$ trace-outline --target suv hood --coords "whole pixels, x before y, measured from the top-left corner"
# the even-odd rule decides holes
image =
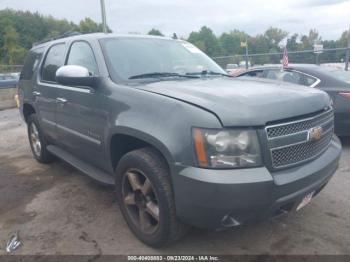
[[[325,109],[330,103],[330,98],[325,92],[311,88],[279,82],[242,78],[238,79],[234,79],[218,77],[219,78],[209,78],[179,81],[162,81],[148,84],[137,87],[143,90],[166,96],[195,105],[213,113],[218,117],[224,126],[263,126],[268,122],[299,116]]]

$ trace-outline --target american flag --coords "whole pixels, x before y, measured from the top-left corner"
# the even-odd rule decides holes
[[[289,63],[288,58],[288,54],[286,46],[284,49],[283,57],[282,61],[283,69],[288,68],[288,61]]]

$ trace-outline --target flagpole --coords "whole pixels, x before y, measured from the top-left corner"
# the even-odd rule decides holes
[[[349,64],[350,50],[350,27],[349,25],[348,36],[348,40],[346,54],[345,65],[345,69],[347,72],[349,68]]]

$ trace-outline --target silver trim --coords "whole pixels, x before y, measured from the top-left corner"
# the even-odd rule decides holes
[[[304,72],[299,71],[299,70],[292,69],[288,70],[287,68],[287,71],[291,71],[302,74],[306,76],[310,77],[316,80],[312,85],[308,86],[309,87],[313,88],[317,86],[320,82],[321,84],[321,80],[318,78],[312,75],[308,74]]]
[[[68,101],[64,98],[57,97],[56,100],[56,102],[60,103],[64,103],[63,104],[67,102]]]
[[[291,147],[297,145],[305,144],[309,142],[308,140],[304,140],[296,143],[288,144],[282,146],[276,147],[270,147],[269,141],[272,141],[292,136],[299,135],[308,131],[308,130],[299,131],[294,133],[272,137],[268,137],[268,130],[271,128],[282,127],[299,123],[311,121],[319,119],[324,122],[319,123],[320,126],[323,127],[327,126],[329,123],[334,122],[334,114],[330,114],[334,110],[331,106],[330,109],[315,116],[302,119],[274,125],[266,126],[265,131],[266,136],[269,147],[271,163],[272,168],[276,170],[284,168],[298,165],[316,158],[325,151],[328,147],[332,139],[331,136],[329,144],[318,153],[306,159],[292,163],[283,165],[275,166],[273,160],[273,152],[278,150]],[[329,135],[329,133],[334,131],[334,124],[323,132],[322,137]],[[328,113],[330,117],[327,117]],[[326,117],[322,119],[325,115]]]
[[[265,127],[265,131],[267,132],[267,129],[281,126],[284,126],[297,123],[304,122],[315,119],[327,114],[328,113],[333,111],[333,110],[331,107],[330,109],[322,113],[312,117],[306,118],[299,120],[292,121],[284,123],[279,124],[271,125]]]
[[[326,147],[323,149],[317,154],[309,158],[293,163],[285,165],[283,165],[276,167],[273,166],[274,169],[276,170],[284,168],[293,166],[301,164],[314,159],[321,155],[323,153],[329,148],[327,147]],[[331,140],[329,141],[332,141],[332,137]]]
[[[303,130],[301,131],[300,131],[293,133],[280,136],[273,137],[269,138],[268,136],[268,141],[280,140],[286,138],[284,137],[299,135],[303,133],[308,133],[308,130]],[[334,118],[335,117],[331,116],[328,121],[321,124],[322,127],[325,126],[331,122],[334,122]],[[307,140],[303,141],[305,142],[309,141]],[[329,130],[325,131],[328,132],[328,131]],[[306,121],[308,121],[307,119]]]
[[[44,82],[40,80],[38,80],[38,84],[40,85],[52,87],[62,89],[73,91],[77,91],[78,92],[90,94],[93,93],[91,90],[92,89],[81,87],[63,86],[58,84],[48,82]]]
[[[300,142],[290,144],[283,146],[278,147],[270,148],[271,154],[272,152],[273,151],[285,148],[291,147],[296,145],[303,144],[311,141],[307,140],[305,140]],[[333,130],[333,127],[330,128],[322,133],[322,137],[329,133],[329,132]]]
[[[41,119],[41,120],[46,123],[50,125],[55,126],[58,128],[59,128],[64,131],[77,136],[88,141],[93,143],[97,145],[101,145],[102,142],[101,141],[88,136],[79,132],[66,127],[62,125],[56,123],[52,121],[48,120],[44,118]]]
[[[55,126],[56,124],[56,123],[47,119],[43,118],[41,119],[43,123],[44,122],[50,125],[51,125]]]
[[[95,144],[100,145],[101,145],[101,141],[97,140],[86,135],[79,132],[66,127],[59,124],[56,124],[56,127],[61,129],[62,130],[79,137]]]

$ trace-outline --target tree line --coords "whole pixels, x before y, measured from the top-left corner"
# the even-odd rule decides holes
[[[289,51],[296,51],[313,50],[315,43],[323,44],[324,49],[333,48],[343,48],[347,47],[347,42],[348,32],[344,31],[337,40],[323,40],[316,29],[311,29],[307,35],[301,34],[290,34],[286,31],[279,28],[271,27],[267,29],[264,33],[253,36],[236,29],[229,32],[223,32],[220,36],[216,36],[212,30],[208,26],[203,26],[200,30],[191,32],[187,40],[195,45],[211,57],[230,56],[233,57],[216,59],[223,66],[228,63],[237,63],[241,62],[245,53],[245,49],[244,44],[247,43],[249,54],[276,53],[281,53],[286,45]],[[251,64],[259,64],[280,63],[281,55],[265,55],[250,57]],[[315,63],[315,55],[312,51],[308,53],[290,54],[289,57],[290,62],[301,63]],[[345,56],[345,51],[332,51],[321,54],[319,58],[324,62],[340,62],[344,60]],[[148,34],[163,35],[160,31],[156,29],[152,29]]]
[[[217,60],[222,66],[228,63],[239,63],[242,59],[246,49],[241,46],[241,43],[247,42],[249,53],[273,53],[282,51],[281,42],[285,41],[289,51],[297,51],[313,49],[314,43],[322,43],[325,48],[343,48],[347,46],[347,31],[344,31],[337,40],[323,40],[316,29],[311,29],[307,35],[299,34],[290,34],[286,31],[279,28],[271,27],[267,29],[264,33],[253,36],[236,29],[229,32],[225,32],[218,36],[208,26],[203,26],[200,30],[191,32],[187,40],[195,45],[211,57],[224,56],[233,56],[229,58]],[[9,9],[0,10],[0,64],[22,64],[27,50],[31,48],[34,43],[47,39],[54,38],[67,32],[93,33],[102,31],[102,24],[96,22],[89,18],[85,18],[76,24],[65,19],[56,19],[51,16],[46,16],[42,15],[37,12],[33,13],[28,11],[17,11]],[[296,54],[290,55],[289,60],[292,62],[305,63],[311,63],[315,62],[315,57],[313,53],[308,53],[304,54]],[[267,55],[265,56],[250,57],[251,64],[278,63],[282,57]],[[345,56],[345,51],[339,51],[335,52],[325,52],[322,56],[322,60],[329,62],[340,62]],[[162,32],[157,29],[152,29],[147,34],[163,36]]]
[[[102,24],[94,22],[92,19],[88,18],[83,19],[77,24],[68,21],[64,19],[56,19],[51,16],[44,16],[38,13],[39,12],[32,13],[28,11],[17,11],[9,9],[0,10],[0,64],[6,64],[11,65],[18,64],[22,64],[27,51],[32,47],[34,43],[47,39],[51,39],[68,32],[76,32],[85,33],[102,32]]]

